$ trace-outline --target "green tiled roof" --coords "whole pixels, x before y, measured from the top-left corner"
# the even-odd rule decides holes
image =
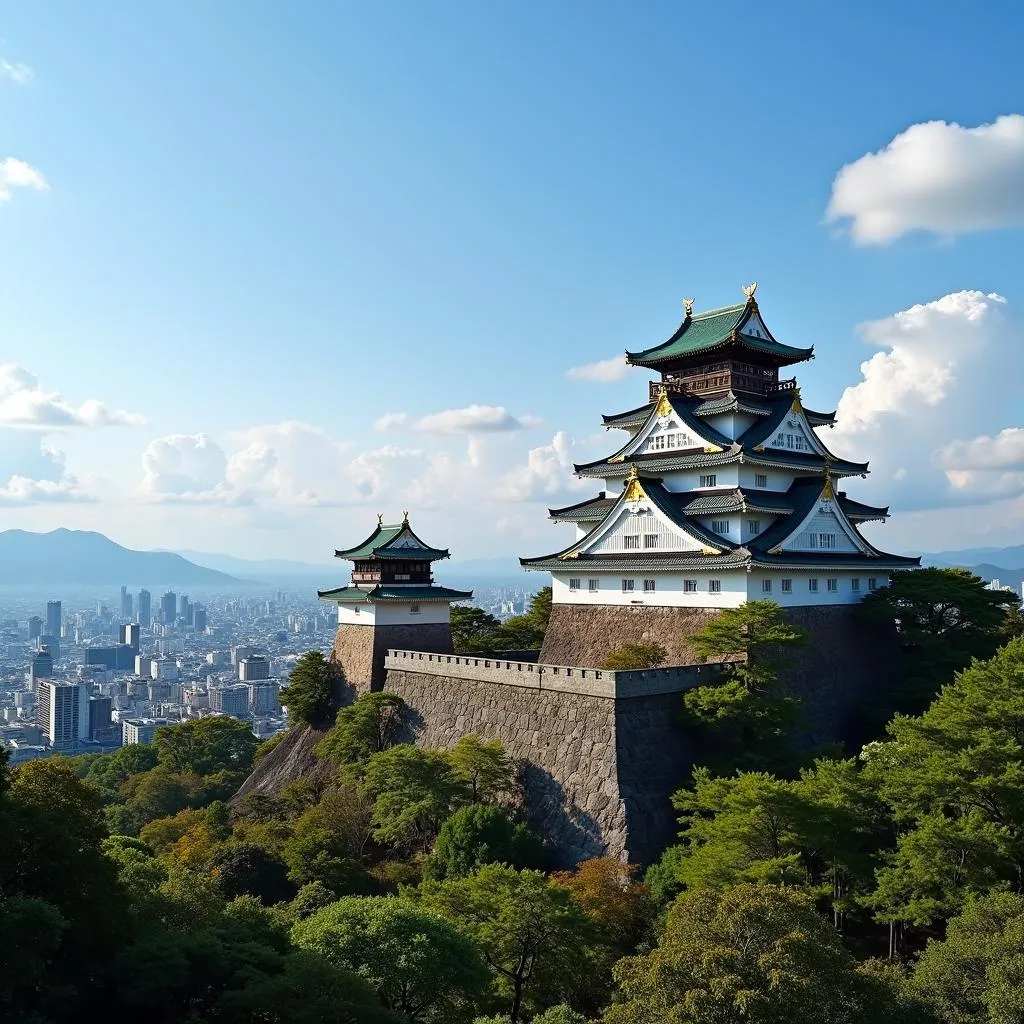
[[[335,557],[349,560],[386,558],[439,560],[450,557],[447,549],[435,549],[425,544],[412,532],[407,519],[400,524],[394,525],[379,524],[371,535],[360,544],[352,548],[335,551]]]
[[[610,415],[602,415],[603,425],[607,428],[622,428],[642,425],[648,419],[655,403],[649,402],[641,406],[623,413]]]
[[[772,411],[771,405],[739,397],[731,391],[717,399],[701,401],[694,410],[694,415],[701,417],[711,416],[722,413],[739,411],[754,415],[763,416],[771,415]]]
[[[323,600],[328,600],[343,604],[358,604],[367,602],[370,591],[352,586],[347,586],[318,592],[318,597]]]
[[[585,575],[591,571],[675,571],[693,569],[739,568],[747,564],[748,556],[744,549],[739,549],[718,555],[708,555],[701,552],[688,553],[642,554],[632,557],[621,555],[582,555],[576,558],[562,559],[556,554],[532,558],[521,558],[520,563],[524,569],[539,571],[557,571]]]
[[[751,315],[757,311],[757,304],[752,299],[742,303],[686,316],[675,332],[666,342],[640,352],[626,352],[627,361],[634,365],[654,366],[706,353],[730,343],[773,357],[781,365],[802,361],[812,357],[813,348],[801,349],[782,344],[770,337],[766,339],[743,333],[742,328]]]
[[[341,604],[355,604],[389,602],[421,603],[458,601],[472,598],[474,592],[456,590],[434,585],[379,585],[369,589],[350,586],[323,591],[318,591],[318,598]]]

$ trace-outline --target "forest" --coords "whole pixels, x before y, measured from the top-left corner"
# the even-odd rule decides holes
[[[787,656],[807,639],[771,602],[754,602],[718,615],[691,642],[698,655],[723,666],[715,681],[679,698],[679,727],[695,735],[701,756],[674,796],[679,839],[645,870],[604,857],[553,871],[543,837],[533,832],[517,765],[498,742],[465,735],[451,750],[429,750],[403,741],[407,709],[388,692],[365,694],[335,712],[337,669],[317,651],[300,659],[283,694],[294,729],[319,728],[316,769],[271,796],[257,792],[233,800],[243,781],[284,735],[259,744],[242,721],[210,716],[159,729],[153,744],[124,747],[112,754],[44,758],[0,773],[0,1020],[38,1024],[134,1019],[154,1024],[587,1024],[845,1024],[867,1020],[909,1024],[1002,1024],[1024,1020],[1024,623],[1013,593],[986,590],[980,579],[958,569],[905,571],[863,601],[860,614],[897,634],[898,684],[877,693],[843,742],[811,750],[803,740],[801,704],[785,690]],[[452,617],[461,650],[502,650],[538,645],[551,603],[543,593],[529,611],[505,627],[473,608]],[[618,667],[658,663],[657,645],[631,645],[614,652]]]

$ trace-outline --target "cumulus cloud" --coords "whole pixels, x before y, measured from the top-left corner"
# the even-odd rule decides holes
[[[933,121],[912,125],[876,153],[870,153],[843,167],[836,176],[826,214],[829,221],[847,222],[853,242],[864,245],[888,243],[912,231],[926,231],[947,236],[981,230],[1024,225],[1024,115],[1013,114],[1000,117],[993,123],[967,129],[955,123]]]
[[[18,85],[24,85],[29,83],[34,77],[34,70],[26,64],[20,62],[12,63],[4,59],[0,58],[0,75],[8,79]]]
[[[38,440],[39,436],[16,430],[0,430],[0,504],[5,506],[57,502],[84,502],[94,500],[85,487],[67,470],[65,452]]]
[[[531,428],[539,425],[543,421],[538,417],[527,414],[517,417],[512,415],[505,407],[480,404],[473,404],[467,407],[445,410],[427,415],[413,421],[406,412],[386,413],[375,421],[375,429],[382,430],[409,427],[419,432],[443,435],[455,435],[505,432]]]
[[[46,190],[49,186],[43,174],[35,168],[25,162],[13,157],[8,157],[0,162],[0,203],[9,202],[12,197],[12,190],[18,188],[28,188],[38,191]]]
[[[150,442],[143,454],[144,475],[140,488],[141,494],[155,500],[168,501],[213,501],[225,496],[225,478],[227,458],[223,449],[205,433],[188,435],[178,434],[156,439]]]
[[[506,472],[498,482],[495,493],[501,499],[515,501],[541,501],[557,495],[593,488],[594,482],[589,480],[579,480],[573,474],[572,443],[565,431],[558,431],[549,444],[530,449],[525,463]]]
[[[92,502],[96,500],[72,476],[59,481],[45,480],[36,480],[21,476],[11,476],[5,485],[0,486],[0,505],[20,505],[49,503]]]
[[[950,533],[960,532],[953,507],[1024,491],[1024,431],[1018,427],[1020,412],[1019,382],[1023,368],[1021,327],[1001,295],[962,290],[866,324],[859,329],[864,341],[881,349],[861,365],[862,380],[845,390],[838,404],[836,429],[821,431],[824,440],[838,456],[872,463],[869,480],[847,482],[852,496],[880,504],[891,504],[900,514],[879,540],[884,545],[894,532],[905,547],[919,547],[920,539],[899,532],[914,523],[907,510],[948,509]],[[985,519],[981,512],[972,521]]]
[[[623,357],[619,356],[569,368],[566,372],[566,376],[570,379],[588,382],[608,383],[620,380],[627,376],[633,368]]]
[[[54,429],[77,427],[139,426],[145,423],[143,415],[111,409],[102,402],[92,399],[76,407],[64,400],[60,392],[43,390],[37,377],[25,368],[15,364],[0,364],[0,425],[29,428]]]

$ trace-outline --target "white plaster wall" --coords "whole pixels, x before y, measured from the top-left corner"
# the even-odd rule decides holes
[[[412,601],[408,604],[384,604],[355,606],[338,604],[338,623],[371,626],[378,624],[385,625],[427,623],[447,623],[450,617],[449,606],[446,602],[431,602],[420,604],[418,613],[411,612]]]
[[[739,470],[739,486],[752,489],[764,489],[784,492],[788,490],[795,478],[795,474],[790,471],[746,465],[740,465]],[[756,478],[759,474],[767,477],[767,483],[765,487],[757,488]]]

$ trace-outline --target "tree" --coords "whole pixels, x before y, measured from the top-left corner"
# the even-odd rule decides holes
[[[88,761],[84,758],[75,758],[73,762],[87,762],[85,780],[99,789],[108,803],[119,799],[122,786],[130,776],[144,773],[156,767],[158,755],[156,747],[151,744],[130,744],[109,755],[102,755]]]
[[[983,580],[967,570],[955,568],[922,568],[894,573],[889,585],[867,595],[861,604],[861,613],[870,620],[894,626],[907,657],[906,681],[900,692],[894,695],[897,711],[919,713],[943,684],[951,680],[956,672],[968,666],[973,658],[984,659],[991,657],[1000,645],[1012,636],[1012,611],[1018,603],[1013,592],[987,590]]]
[[[154,740],[159,764],[171,772],[206,776],[225,771],[242,775],[249,773],[258,742],[252,733],[248,723],[225,716],[207,716],[176,725],[162,726],[155,731]]]
[[[1003,881],[1017,886],[1024,875],[1024,671],[1024,638],[1015,638],[985,662],[975,662],[944,689],[921,717],[897,716],[889,726],[887,742],[873,745],[866,751],[866,773],[892,811],[901,830],[897,851],[879,873],[879,886],[870,902],[882,920],[926,923],[958,911],[971,893],[981,892]]]
[[[228,899],[247,894],[257,897],[263,904],[270,905],[292,899],[297,889],[289,882],[286,864],[258,846],[242,843],[233,843],[222,848],[215,853],[211,863],[212,873],[217,877],[222,891]]]
[[[486,863],[502,863],[518,868],[539,866],[543,855],[540,839],[525,826],[513,823],[505,811],[492,805],[473,804],[456,810],[442,825],[431,855],[424,864],[424,876],[433,879],[455,878],[468,875]]]
[[[410,1021],[447,1021],[485,988],[488,975],[475,944],[445,919],[395,897],[349,898],[329,905],[294,925],[291,933],[295,944],[363,977],[374,988],[384,1005],[404,1015]]]
[[[552,602],[552,587],[541,588],[533,597],[527,611],[521,615],[511,617],[501,624],[496,649],[505,649],[510,650],[539,648],[542,644],[551,614]]]
[[[196,779],[189,779],[160,766],[147,772],[129,777],[121,788],[126,807],[133,817],[136,831],[149,821],[172,816],[189,806],[194,792]]]
[[[344,766],[362,766],[369,757],[386,749],[395,743],[402,728],[406,712],[405,702],[396,695],[384,692],[360,694],[354,703],[340,709],[333,728],[316,746],[316,755]]]
[[[636,643],[627,643],[609,652],[600,667],[604,669],[617,671],[655,668],[663,664],[667,656],[667,651],[662,645],[656,642],[640,642]]]
[[[296,723],[304,723],[318,728],[326,723],[335,705],[336,692],[344,681],[340,668],[336,663],[327,660],[322,652],[314,650],[308,652],[298,659],[289,676],[289,685],[280,691],[279,697],[281,704],[287,708],[290,719]]]
[[[912,989],[935,1009],[940,1019],[958,1024],[998,1024],[1024,1019],[1024,897],[1016,893],[994,892],[968,900],[961,913],[949,921],[944,941],[930,940],[915,966],[911,983]]]
[[[459,604],[452,604],[450,618],[453,647],[456,653],[469,653],[479,651],[489,651],[495,649],[495,641],[501,624],[495,616],[476,606]]]
[[[511,1023],[518,1024],[526,1001],[553,1002],[564,992],[572,988],[592,933],[591,926],[566,889],[551,882],[539,871],[515,869],[491,863],[465,878],[423,882],[420,893],[421,906],[450,920],[475,940],[494,976],[498,993],[509,1000]]]
[[[873,989],[858,972],[855,960],[844,950],[836,933],[817,913],[810,896],[791,889],[745,884],[726,890],[700,890],[683,893],[670,908],[664,933],[651,953],[620,960],[613,971],[620,997],[605,1013],[605,1024],[717,1024],[722,1021],[749,1024],[849,1024],[864,1020],[893,1018],[866,1014]]]
[[[420,749],[410,744],[399,744],[372,756],[367,763],[361,792],[374,800],[373,820],[375,837],[380,842],[406,846],[425,846],[436,834],[445,818],[455,809],[468,801],[468,789],[457,777],[446,752]]]
[[[288,878],[297,885],[301,886],[318,881],[337,895],[367,894],[379,891],[374,879],[357,860],[351,856],[343,838],[324,827],[309,827],[296,832],[294,836],[285,842],[282,853],[284,861],[288,868]]]
[[[484,741],[472,734],[461,737],[450,751],[448,756],[457,777],[469,787],[472,803],[494,801],[502,794],[509,794],[515,785],[516,768],[506,753],[503,743],[498,739]]]

